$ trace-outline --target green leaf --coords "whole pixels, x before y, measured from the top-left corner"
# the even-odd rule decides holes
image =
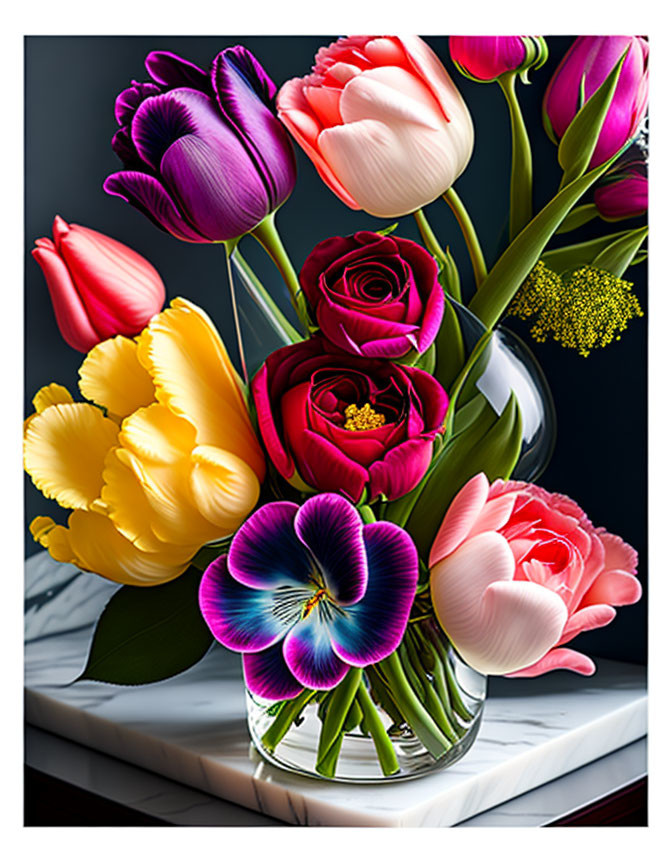
[[[632,262],[648,233],[648,225],[638,229],[634,229],[602,250],[593,260],[592,265],[598,269],[605,270],[619,277],[621,276]]]
[[[566,233],[577,229],[599,215],[599,211],[594,203],[590,203],[576,207],[570,211],[558,228],[555,233],[557,234]]]
[[[413,364],[415,368],[417,368],[432,374],[434,373],[436,360],[436,350],[435,343],[432,343],[426,351],[418,357],[417,361]]]
[[[446,297],[444,316],[435,341],[436,357],[434,375],[447,392],[449,390],[455,379],[464,365],[465,359],[465,349],[459,320],[451,302]]]
[[[198,591],[202,573],[193,566],[184,573],[168,583],[154,587],[122,586],[110,599],[97,622],[86,666],[76,680],[93,680],[122,685],[138,685],[159,681],[173,676],[191,667],[203,657],[213,642],[213,637],[201,615],[198,600]]]
[[[399,223],[397,222],[379,230],[375,232],[381,236],[387,236],[393,233],[397,228]]]
[[[557,228],[570,210],[590,187],[610,166],[621,155],[621,150],[608,161],[575,180],[556,194],[516,237],[500,257],[483,282],[469,305],[470,310],[480,319],[486,328],[492,329],[506,309],[523,282],[541,256],[543,250]]]
[[[564,172],[560,188],[564,187],[582,175],[587,169],[594,152],[602,127],[614,95],[622,67],[628,52],[628,47],[600,86],[578,111],[560,141],[558,149],[558,160]]]
[[[556,273],[561,274],[568,271],[572,271],[582,266],[591,264],[597,255],[615,241],[626,236],[629,231],[621,231],[580,243],[543,251],[540,257],[547,266]]]
[[[453,438],[440,454],[429,478],[413,509],[405,527],[412,537],[422,558],[426,558],[440,524],[451,501],[466,482],[481,471],[485,472],[491,482],[498,477],[508,479],[519,458],[522,439],[522,417],[515,395],[512,393],[502,414],[499,418],[485,399],[476,417],[469,426]]]

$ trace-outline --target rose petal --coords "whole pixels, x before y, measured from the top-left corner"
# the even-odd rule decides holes
[[[560,638],[557,644],[564,644],[568,642],[581,632],[595,629],[606,626],[614,619],[616,612],[611,606],[603,604],[597,605],[598,604],[584,607],[569,617],[566,623]]]
[[[550,651],[539,661],[523,669],[508,673],[506,677],[533,677],[559,669],[566,669],[586,676],[591,675],[595,672],[595,665],[591,659],[580,653],[570,649],[558,648]]]

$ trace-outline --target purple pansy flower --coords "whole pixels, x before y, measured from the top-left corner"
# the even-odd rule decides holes
[[[120,127],[111,144],[127,170],[111,174],[104,182],[105,191],[123,198],[149,217],[159,227],[180,239],[192,242],[222,242],[248,233],[286,200],[294,187],[296,176],[295,160],[289,137],[273,111],[274,84],[253,55],[240,45],[219,52],[207,72],[170,52],[156,51],[148,54],[145,65],[154,83],[134,82],[116,98],[115,115]]]
[[[276,700],[293,698],[305,688],[324,690],[334,688],[345,676],[350,666],[363,667],[388,657],[400,644],[414,598],[418,575],[418,554],[410,537],[403,529],[387,521],[364,525],[355,507],[338,494],[327,493],[314,496],[300,506],[286,501],[268,503],[247,519],[234,537],[228,556],[222,555],[207,567],[198,592],[201,611],[215,638],[231,650],[243,652],[243,668],[248,690],[261,697]]]

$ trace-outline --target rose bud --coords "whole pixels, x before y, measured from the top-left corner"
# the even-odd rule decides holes
[[[286,82],[280,89],[277,100],[278,115],[313,162],[322,179],[346,205],[385,219],[410,213],[431,202],[448,189],[464,170],[473,151],[473,128],[468,109],[439,59],[420,37],[351,36],[318,50],[312,74]]]
[[[399,358],[413,349],[422,354],[433,343],[442,320],[444,308],[443,290],[437,279],[438,270],[434,258],[420,246],[412,241],[392,236],[385,237],[373,232],[361,231],[349,237],[333,237],[319,243],[306,259],[299,277],[306,299],[311,306],[323,335],[335,347],[346,352],[370,357]]]
[[[490,82],[509,72],[520,72],[524,79],[529,68],[538,68],[547,60],[548,50],[543,37],[521,36],[450,36],[449,41],[450,56],[460,72],[470,79],[481,82]]]
[[[134,83],[116,98],[115,115],[120,127],[111,144],[127,170],[111,174],[104,183],[104,190],[131,203],[162,229],[183,240],[194,242],[222,242],[246,234],[285,202],[293,189],[296,177],[295,161],[289,137],[273,112],[274,84],[252,54],[240,45],[218,53],[208,72],[169,52],[150,52],[145,65],[154,83]]]
[[[429,560],[432,602],[439,622],[464,660],[483,674],[531,677],[556,669],[567,669],[585,675],[593,674],[596,665],[587,656],[564,646],[579,633],[608,625],[616,615],[614,607],[636,603],[642,592],[637,573],[637,552],[619,537],[594,526],[574,500],[524,482],[497,480],[491,485],[483,472],[469,480],[451,502],[431,549]]]
[[[614,95],[599,135],[598,141],[589,164],[590,168],[602,164],[621,149],[634,135],[647,110],[649,81],[648,66],[649,44],[643,37],[613,36],[583,36],[576,39],[560,63],[549,83],[543,101],[543,118],[545,129],[554,142],[558,143],[580,108],[599,88],[627,48],[629,50],[622,67]]]
[[[297,488],[341,493],[357,504],[366,489],[371,501],[382,495],[389,499],[399,498],[419,483],[431,461],[434,439],[442,432],[449,399],[439,383],[427,372],[381,360],[330,353],[322,338],[314,337],[303,342],[282,348],[272,353],[254,378],[251,386],[261,435],[271,461],[280,474]]]
[[[57,215],[53,224],[53,240],[40,237],[31,253],[44,272],[59,329],[65,341],[76,350],[86,353],[98,343],[116,335],[132,336],[138,334],[155,314],[161,310],[165,300],[165,287],[157,271],[147,260],[129,247],[110,237],[81,225],[69,224]]]
[[[645,214],[648,208],[648,179],[646,162],[642,158],[622,164],[618,164],[601,179],[594,191],[594,201],[600,216],[604,220],[609,222],[632,218]]]

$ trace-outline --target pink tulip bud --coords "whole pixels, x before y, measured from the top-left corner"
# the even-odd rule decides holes
[[[643,160],[637,160],[621,165],[617,165],[614,170],[607,173],[594,192],[594,202],[602,219],[609,222],[632,218],[645,214],[648,207],[648,182],[646,164]]]
[[[115,335],[134,336],[143,329],[153,315],[160,311],[165,301],[165,288],[157,271],[146,259],[122,243],[94,230],[75,224],[69,224],[57,215],[53,224],[53,240],[44,237],[37,240],[32,254],[44,273],[59,329],[65,341],[76,350],[86,353],[98,343]]]
[[[576,39],[557,68],[547,88],[543,103],[543,117],[545,128],[552,140],[559,141],[580,108],[599,88],[627,48],[628,52],[621,70],[617,86],[589,166],[591,168],[601,164],[615,154],[634,135],[647,110],[649,77],[648,72],[649,45],[645,38],[630,36],[583,36]]]
[[[450,36],[449,43],[451,58],[462,74],[476,81],[489,82],[508,72],[519,72],[524,75],[530,68],[541,66],[546,60],[548,53],[545,41],[542,37],[521,36]]]

